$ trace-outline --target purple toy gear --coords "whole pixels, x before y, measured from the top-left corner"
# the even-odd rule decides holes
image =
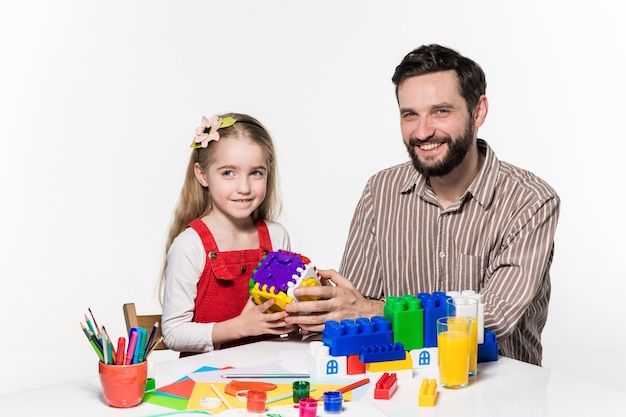
[[[298,279],[306,268],[306,264],[310,264],[310,260],[297,253],[281,250],[271,252],[263,257],[252,273],[252,280],[259,284],[260,288],[267,284],[267,288],[273,287],[275,295],[281,291],[285,292],[289,289],[289,284],[295,285]]]

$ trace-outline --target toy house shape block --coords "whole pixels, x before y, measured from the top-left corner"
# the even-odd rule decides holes
[[[334,356],[341,356],[360,355],[362,346],[367,346],[379,344],[393,344],[393,334],[390,322],[381,316],[374,316],[370,319],[364,318],[359,318],[355,320],[327,321],[322,334],[322,340],[325,345],[329,346],[330,354]]]
[[[299,299],[293,295],[293,290],[301,286],[317,286],[321,284],[317,270],[308,258],[300,254],[283,250],[277,250],[269,253],[263,257],[252,273],[250,281],[250,294],[255,304],[259,305],[270,299],[275,299],[275,304],[267,311],[272,312],[283,311],[287,304],[296,301],[314,300],[314,298]]]
[[[412,358],[413,364],[413,369],[428,368],[434,368],[438,367],[438,347],[425,347],[425,348],[414,350],[409,351]]]
[[[403,344],[406,350],[418,349],[424,347],[423,336],[423,310],[421,306],[421,301],[413,295],[403,295],[402,297],[392,296],[387,297],[384,309],[384,317],[391,322],[393,333],[394,342],[399,342]]]
[[[329,348],[320,341],[314,341],[309,344],[308,360],[307,361],[308,369],[312,376],[316,377],[335,376],[343,376],[347,375],[347,357],[343,356],[331,356],[329,353]]]

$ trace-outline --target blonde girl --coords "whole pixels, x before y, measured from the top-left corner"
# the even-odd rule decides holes
[[[290,249],[289,237],[285,228],[274,220],[278,208],[276,156],[271,136],[261,123],[250,115],[230,113],[208,118],[203,116],[191,146],[192,151],[180,197],[166,243],[166,258],[162,280],[163,294],[162,328],[165,343],[169,348],[185,354],[203,352],[254,340],[262,335],[278,335],[290,332],[292,328],[284,323],[285,312],[266,314],[266,310],[273,304],[273,299],[257,307],[249,298],[249,279],[254,268],[263,255],[273,250]]]

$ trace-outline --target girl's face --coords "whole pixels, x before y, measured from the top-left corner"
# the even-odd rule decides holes
[[[245,219],[249,219],[251,215],[263,201],[266,195],[267,173],[266,155],[261,146],[245,137],[233,137],[223,138],[214,144],[212,161],[206,172],[202,172],[196,164],[196,176],[199,182],[208,189],[212,203],[212,211],[222,215],[234,221]]]

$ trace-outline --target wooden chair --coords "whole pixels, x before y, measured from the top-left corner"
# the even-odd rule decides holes
[[[150,333],[157,320],[159,324],[155,336],[155,340],[158,340],[162,336],[161,323],[162,318],[160,314],[150,315],[137,315],[135,305],[134,303],[127,303],[123,305],[123,309],[127,330],[129,333],[131,328],[136,327],[141,327],[147,329]],[[169,348],[161,341],[155,348],[155,350],[165,350]]]

